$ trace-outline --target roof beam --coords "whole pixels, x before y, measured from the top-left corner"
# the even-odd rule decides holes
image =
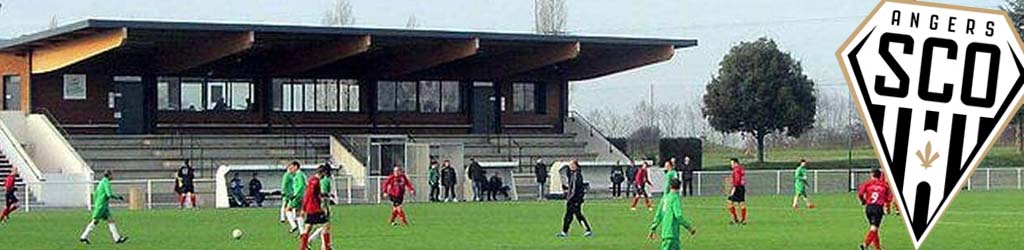
[[[537,69],[576,58],[580,52],[580,42],[571,42],[569,43],[563,43],[547,45],[527,51],[513,51],[507,56],[498,56],[491,58],[484,62],[475,65],[471,65],[472,70],[464,73],[467,77],[479,79],[497,79]]]
[[[281,53],[268,61],[272,62],[274,66],[268,69],[271,75],[284,75],[298,73],[312,70],[349,57],[366,52],[370,48],[371,40],[370,36],[349,37],[335,39],[312,48]]]
[[[76,39],[38,48],[32,51],[32,73],[36,74],[54,71],[122,46],[128,35],[126,28],[120,28],[105,31]]]
[[[387,58],[381,62],[377,70],[380,75],[385,78],[389,78],[408,74],[427,69],[443,64],[468,57],[476,54],[480,46],[478,37],[473,39],[453,40],[446,40],[432,46],[413,47],[395,54],[393,58]]]
[[[565,77],[570,80],[582,80],[600,77],[664,61],[671,59],[674,54],[675,49],[672,45],[655,46],[628,50],[602,54],[598,51],[596,56],[588,56],[587,46],[583,45],[581,55],[575,63],[566,69]]]
[[[202,41],[189,42],[186,46],[170,48],[157,48],[158,52],[154,57],[154,68],[157,73],[170,73],[179,72],[209,63],[213,62],[217,60],[246,51],[252,48],[255,41],[255,32],[251,31],[246,32],[226,33],[215,37],[206,39]]]

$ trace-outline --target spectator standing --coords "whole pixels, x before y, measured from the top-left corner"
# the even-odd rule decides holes
[[[695,168],[694,164],[691,163],[691,158],[688,156],[684,156],[683,161],[681,165],[681,171],[682,179],[681,177],[682,184],[680,194],[682,196],[693,196],[693,179]]]
[[[430,201],[435,202],[440,201],[439,196],[439,191],[440,193],[439,187],[440,183],[439,182],[440,177],[438,164],[436,161],[432,160],[430,164],[430,167],[428,171],[428,183],[430,187],[429,198]]]
[[[538,159],[536,165],[535,163],[534,172],[535,176],[538,187],[538,195],[537,200],[543,200],[545,195],[545,188],[547,181],[549,177],[549,171],[548,166],[544,163],[542,159]]]
[[[455,186],[457,183],[457,177],[455,169],[450,165],[450,160],[444,160],[443,165],[441,171],[441,182],[444,187],[444,202],[458,202],[457,197],[455,194]]]
[[[467,171],[473,184],[473,193],[474,201],[482,201],[484,197],[483,197],[487,180],[485,173],[482,168],[482,167],[475,159],[471,159]]]
[[[620,198],[622,191],[622,184],[625,180],[625,174],[622,166],[621,161],[617,161],[615,167],[614,165],[612,169],[610,175],[610,180],[612,184],[612,196],[615,198]]]

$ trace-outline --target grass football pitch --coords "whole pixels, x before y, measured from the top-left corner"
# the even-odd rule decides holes
[[[578,224],[574,224],[568,239],[558,239],[554,236],[560,227],[564,204],[560,201],[535,202],[449,203],[445,204],[409,203],[406,208],[413,226],[396,228],[386,224],[390,211],[387,205],[342,205],[334,208],[333,223],[335,249],[581,249],[656,249],[657,243],[645,238],[653,213],[645,210],[628,211],[628,200],[589,201],[584,206],[584,211],[593,225],[596,237],[584,238]],[[131,238],[126,244],[115,246],[105,225],[100,225],[92,234],[93,245],[83,246],[76,240],[88,218],[87,211],[37,211],[15,214],[9,224],[0,226],[0,249],[297,249],[297,239],[287,234],[285,226],[277,223],[277,209],[220,209],[129,211],[114,209],[121,233]],[[698,235],[683,238],[683,249],[855,249],[867,229],[863,210],[852,194],[812,195],[818,206],[816,210],[793,212],[789,206],[792,197],[774,196],[749,196],[750,220],[747,226],[730,226],[723,197],[684,198],[684,211],[697,225]],[[1022,245],[1024,191],[976,192],[963,191],[921,249],[1019,249]],[[903,222],[896,216],[887,216],[883,222],[882,243],[886,249],[913,249]],[[241,240],[231,239],[231,231],[237,227],[246,233]]]

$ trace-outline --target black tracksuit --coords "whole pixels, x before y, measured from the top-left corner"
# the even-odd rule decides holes
[[[587,232],[591,231],[591,227],[582,212],[582,205],[584,202],[585,191],[586,192],[583,178],[581,170],[577,169],[576,171],[569,170],[567,181],[565,185],[566,191],[566,209],[563,220],[562,232],[567,233],[574,217],[584,226]]]
[[[456,199],[455,186],[457,182],[455,169],[449,165],[442,167],[440,176],[441,178],[441,183],[443,186],[443,193],[444,199]]]

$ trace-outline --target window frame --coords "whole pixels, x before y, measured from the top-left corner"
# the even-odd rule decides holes
[[[338,113],[361,113],[360,100],[354,100],[355,107],[351,108],[347,105],[352,103],[351,97],[360,98],[358,92],[354,95],[348,92],[352,90],[359,91],[360,87],[358,80],[343,78],[272,78],[273,89],[272,98],[280,98],[280,105],[276,99],[270,111],[277,113],[319,113],[323,114]],[[322,96],[322,92],[333,93],[333,100],[329,100],[332,97]],[[289,98],[285,98],[285,94],[291,94]],[[346,89],[343,96],[342,88]],[[322,99],[328,99],[325,103]]]
[[[517,114],[538,114],[537,99],[537,89],[540,84],[529,82],[512,82],[512,113]],[[526,85],[530,87],[528,91],[525,89]],[[522,91],[520,91],[521,87],[523,87]]]

